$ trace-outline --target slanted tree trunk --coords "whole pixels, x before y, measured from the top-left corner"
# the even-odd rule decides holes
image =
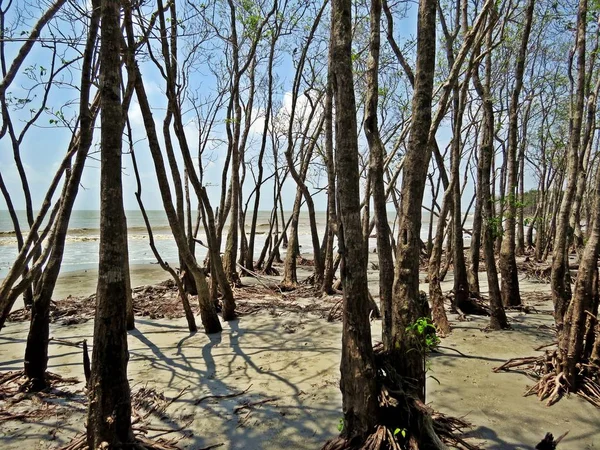
[[[516,264],[516,230],[518,173],[518,121],[519,99],[523,81],[526,55],[533,18],[535,0],[528,0],[525,15],[525,21],[521,43],[516,63],[515,76],[515,84],[511,96],[509,111],[507,162],[508,169],[507,188],[508,205],[506,210],[504,232],[502,238],[502,244],[499,257],[499,266],[502,280],[501,287],[502,301],[505,306],[517,306],[521,305],[518,276],[518,272]]]
[[[441,260],[443,245],[446,219],[451,209],[453,187],[455,182],[455,178],[452,178],[448,188],[443,194],[442,206],[438,218],[436,233],[434,240],[428,267],[429,291],[429,299],[432,306],[432,318],[441,335],[447,335],[451,330],[444,306],[444,296],[441,288],[440,277]]]
[[[173,205],[171,193],[154,121],[139,69],[136,67],[135,87],[136,93],[148,138],[148,142],[154,165],[160,190],[161,198],[174,239],[187,267],[192,273],[197,288],[201,319],[207,334],[220,332],[222,328],[217,315],[214,304],[210,299],[210,295],[204,271],[198,265],[188,246],[186,237],[182,226],[178,219],[176,211]]]
[[[126,280],[123,271],[127,257],[123,243],[126,230],[122,194],[122,170],[121,161],[123,118],[120,93],[121,87],[120,60],[121,49],[120,2],[116,0],[100,0],[102,28],[100,54],[101,142],[101,205],[99,261],[91,377],[89,384],[89,399],[87,433],[87,443],[90,448],[96,449],[107,445],[116,448],[132,443],[134,439],[131,424],[131,413],[130,390],[127,375],[128,351],[126,325]]]
[[[100,18],[99,1],[94,1],[82,66],[80,98],[80,131],[72,137],[71,146],[77,146],[77,154],[75,162],[65,183],[61,197],[62,201],[53,233],[54,237],[51,255],[42,275],[37,292],[34,297],[31,312],[31,319],[24,359],[24,370],[30,384],[30,389],[36,391],[43,389],[47,386],[45,377],[48,361],[48,354],[50,311],[50,304],[60,269],[64,253],[65,243],[71,213],[78,191],[89,149],[92,143],[94,122],[97,116],[100,96],[96,97],[92,103],[91,109],[89,104],[90,90],[93,76],[92,67]]]

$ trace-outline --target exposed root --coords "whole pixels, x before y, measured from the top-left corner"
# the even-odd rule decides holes
[[[134,423],[138,421],[147,419],[150,415],[154,415],[159,418],[163,419],[167,408],[184,394],[188,387],[184,388],[173,398],[166,398],[163,392],[158,392],[152,388],[142,387],[131,395],[131,401],[134,419]]]
[[[329,322],[340,321],[342,320],[343,312],[343,299],[341,299],[335,303],[331,308],[327,317],[327,321]]]
[[[562,372],[557,375],[552,373],[545,374],[541,379],[524,394],[526,396],[536,394],[541,401],[548,399],[547,406],[550,406],[556,403],[568,390],[568,386],[563,373]]]
[[[131,397],[132,413],[132,426],[135,442],[127,444],[127,448],[139,450],[175,450],[180,449],[178,444],[186,430],[191,424],[193,419],[176,428],[164,428],[153,426],[148,423],[151,415],[160,420],[167,419],[166,409],[186,392],[188,388],[183,388],[178,394],[171,398],[167,398],[164,394],[153,389],[145,386],[132,393]],[[69,444],[60,448],[59,450],[84,450],[88,449],[86,433],[81,433],[74,437]],[[179,432],[180,436],[168,438],[162,436]],[[155,433],[152,438],[146,436],[151,432]]]
[[[518,262],[517,266],[519,273],[525,274],[526,278],[540,282],[545,283],[550,283],[551,273],[552,269],[550,264],[546,263],[539,263],[530,259],[526,257],[523,262]]]
[[[273,267],[271,267],[261,271],[261,272],[263,275],[274,276],[279,276],[280,274],[279,270]]]
[[[479,297],[470,296],[466,299],[461,301],[459,305],[456,305],[457,312],[459,313],[459,316],[465,319],[467,315],[474,315],[491,316],[491,310],[487,303],[483,299]],[[453,305],[454,292],[450,291],[445,297]]]
[[[537,450],[552,450],[556,449],[561,440],[570,432],[568,431],[559,437],[560,438],[555,439],[551,433],[547,433],[542,441],[537,444],[535,448]]]
[[[472,428],[472,424],[461,418],[450,417],[439,412],[434,412],[432,415],[434,429],[440,438],[448,445],[456,448],[460,448],[468,450],[479,450],[480,447],[471,443],[466,441],[464,437],[468,430]]]
[[[369,435],[361,439],[357,437],[346,439],[343,435],[326,443],[322,450],[394,450],[445,449],[449,446],[467,450],[480,450],[479,446],[468,442],[464,432],[472,425],[462,419],[453,418],[434,411],[418,399],[407,393],[408,386],[397,373],[389,357],[383,350],[382,344],[377,344],[375,348],[375,361],[377,368],[377,380],[379,388],[378,402],[379,400],[378,424]]]
[[[537,382],[527,389],[524,396],[535,395],[542,401],[546,401],[547,406],[551,406],[560,400],[564,395],[572,392],[583,398],[600,409],[600,368],[590,364],[581,364],[576,387],[570,386],[563,372],[556,372],[560,366],[557,360],[557,350],[546,350],[543,355],[534,357],[516,358],[510,359],[502,365],[493,369],[494,372],[516,370],[523,373]],[[545,345],[538,348],[549,347]]]
[[[296,260],[297,264],[297,265],[302,266],[314,267],[314,260],[310,260],[305,258],[301,256],[298,256]]]

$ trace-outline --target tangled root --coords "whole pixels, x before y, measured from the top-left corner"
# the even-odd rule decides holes
[[[525,392],[524,396],[535,395],[542,401],[547,400],[546,405],[550,406],[556,403],[566,394],[571,392],[576,394],[600,409],[600,368],[592,364],[581,363],[576,386],[570,386],[564,373],[559,370],[560,366],[557,356],[557,350],[546,350],[543,355],[535,357],[514,358],[509,360],[502,365],[493,369],[494,372],[516,370],[526,375],[537,382]]]
[[[563,372],[562,372],[557,375],[553,373],[545,374],[535,385],[528,389],[524,395],[526,396],[536,394],[541,401],[548,399],[547,406],[551,406],[561,399],[564,394],[568,391],[568,384]]]
[[[326,443],[322,450],[417,450],[421,449],[434,450],[446,449],[447,445],[467,450],[481,450],[478,446],[467,442],[464,433],[472,425],[462,419],[450,417],[435,411],[407,391],[411,386],[402,380],[394,368],[394,364],[383,350],[382,346],[375,346],[375,363],[377,367],[377,382],[379,389],[378,401],[379,405],[377,425],[369,435],[361,438],[357,437],[348,438],[341,436]]]

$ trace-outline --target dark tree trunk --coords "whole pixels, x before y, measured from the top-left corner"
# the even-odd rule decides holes
[[[492,161],[494,153],[493,140],[494,128],[495,130],[493,103],[491,91],[492,73],[491,49],[493,44],[492,37],[493,28],[491,25],[486,38],[487,50],[485,72],[485,86],[481,83],[478,70],[474,71],[473,78],[475,87],[483,103],[483,129],[480,147],[480,169],[479,174],[481,178],[479,195],[482,203],[483,244],[488,284],[488,292],[491,310],[490,328],[495,330],[508,328],[508,323],[502,302],[494,251],[495,238],[498,233],[498,227],[494,221],[494,215],[493,197],[490,191]]]
[[[338,237],[342,258],[341,269],[344,303],[342,345],[341,380],[344,420],[343,436],[350,441],[354,439],[362,440],[371,432],[377,420],[377,399],[374,356],[372,347],[369,317],[369,303],[367,277],[367,261],[361,227],[357,127],[351,54],[352,31],[351,0],[334,0],[332,4],[332,17],[331,64],[335,97],[337,189],[339,214]]]
[[[100,17],[99,2],[94,2],[95,6],[91,16],[82,69],[80,99],[80,130],[78,134],[73,136],[71,146],[78,146],[76,160],[71,170],[61,196],[62,202],[53,233],[53,246],[49,260],[44,270],[32,305],[30,326],[25,353],[24,364],[25,374],[29,380],[31,389],[37,391],[46,387],[45,375],[48,361],[49,323],[50,304],[62,261],[70,216],[77,195],[87,156],[93,137],[93,127],[98,111],[98,96],[94,101],[90,109],[89,103],[90,89],[92,78],[92,60],[97,38]]]
[[[392,348],[387,349],[393,356],[398,373],[402,378],[412,380],[409,394],[424,401],[425,397],[425,369],[422,354],[417,350],[419,345],[414,334],[407,331],[408,327],[424,314],[419,288],[419,267],[421,243],[420,235],[423,197],[431,153],[429,137],[432,120],[432,99],[436,49],[436,0],[421,0],[419,4],[418,23],[416,73],[412,104],[412,120],[409,140],[405,158],[401,192],[402,196],[399,223],[399,235],[397,241],[397,252],[394,275],[392,310]]]
[[[327,172],[328,187],[327,188],[327,230],[325,238],[324,255],[324,270],[323,283],[321,289],[322,294],[330,293],[332,289],[335,272],[334,267],[334,240],[337,234],[336,196],[336,185],[333,143],[333,95],[331,60],[331,55],[329,55],[329,60],[327,86],[324,109],[325,145],[325,161]]]
[[[482,221],[483,199],[481,193],[482,185],[481,177],[482,165],[481,158],[478,158],[477,165],[476,196],[475,206],[473,218],[473,227],[469,252],[468,280],[470,292],[475,295],[480,295],[479,271],[480,263],[480,257],[482,238]]]
[[[120,2],[115,0],[101,0],[102,30],[100,52],[100,78],[102,82],[99,88],[101,101],[101,209],[99,262],[91,378],[89,384],[89,400],[87,434],[88,447],[95,449],[107,444],[112,447],[119,448],[132,442],[130,390],[127,375],[128,354],[126,324],[126,281],[123,271],[127,256],[122,242],[126,233],[122,194],[122,172],[121,159],[123,120],[120,92],[121,85],[120,64],[121,45],[120,14]]]
[[[570,299],[570,285],[567,286],[566,278],[568,274],[568,248],[571,231],[569,224],[569,218],[576,189],[577,175],[585,92],[586,66],[585,68],[586,50],[587,11],[588,4],[587,0],[580,0],[578,9],[577,24],[577,40],[576,44],[577,62],[577,82],[574,102],[570,117],[571,123],[568,150],[568,161],[567,184],[564,191],[557,221],[553,249],[551,284],[552,294],[554,305],[555,320],[559,334],[563,327],[563,321]]]
[[[564,319],[564,327],[559,337],[559,367],[556,374],[563,373],[570,391],[576,391],[579,383],[578,375],[581,370],[581,365],[585,342],[587,314],[591,314],[593,303],[594,282],[600,247],[600,173],[596,173],[596,178],[593,225],[591,233],[584,250],[579,267],[572,300],[567,309]]]
[[[364,128],[370,151],[369,170],[372,188],[374,216],[377,240],[377,253],[379,264],[379,291],[383,328],[383,341],[386,348],[390,347],[392,343],[391,339],[392,301],[393,271],[393,255],[388,231],[389,227],[386,208],[386,199],[383,175],[385,150],[380,136],[378,124],[378,98],[379,86],[378,79],[380,44],[380,26],[382,5],[380,0],[372,0],[370,16],[370,52],[367,73],[367,94],[365,111]],[[369,237],[368,232],[365,238],[367,243]]]
[[[461,90],[458,86],[454,89],[454,133],[451,146],[452,152],[452,177],[454,177],[452,209],[453,213],[453,227],[452,231],[453,243],[453,273],[454,289],[453,307],[462,311],[470,298],[468,278],[464,253],[464,249],[463,228],[462,223],[460,169],[462,146],[461,134],[464,110],[466,103],[466,88],[468,85],[468,80],[464,80]]]
[[[499,259],[499,266],[502,280],[501,289],[502,301],[505,306],[521,306],[521,300],[519,288],[518,273],[516,262],[516,234],[518,174],[518,120],[519,98],[522,87],[527,50],[533,19],[535,0],[529,0],[526,8],[524,28],[515,70],[515,84],[511,96],[509,111],[507,162],[508,171],[507,186],[508,206],[506,211],[504,231],[502,238],[502,244]]]

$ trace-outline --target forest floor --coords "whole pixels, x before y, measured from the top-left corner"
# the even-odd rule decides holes
[[[338,425],[342,416],[338,374],[341,351],[341,322],[325,320],[330,312],[336,312],[339,296],[316,300],[305,288],[294,294],[266,289],[278,279],[242,279],[252,287],[235,292],[243,315],[237,320],[225,324],[220,335],[191,334],[166,289],[146,287],[166,278],[157,266],[133,267],[132,284],[146,286],[135,291],[137,300],[150,299],[137,309],[136,330],[129,333],[129,376],[139,422],[134,426],[152,436],[176,440],[181,448],[262,449],[317,449],[328,439],[338,434]],[[532,313],[508,312],[512,331],[484,332],[488,318],[471,316],[465,322],[450,314],[453,330],[430,360],[427,401],[437,410],[472,422],[471,441],[487,449],[533,449],[547,431],[559,435],[570,431],[560,445],[560,450],[600,449],[600,411],[575,395],[549,408],[535,397],[522,397],[531,380],[519,373],[495,373],[491,370],[510,358],[537,355],[534,348],[554,341],[549,285],[521,276],[521,292]],[[43,449],[64,446],[85,430],[85,398],[81,343],[85,338],[91,345],[94,323],[86,317],[95,285],[94,271],[63,275],[57,293],[82,296],[57,302],[51,332],[49,371],[64,377],[77,379],[42,395],[9,395],[0,388],[0,449]],[[0,334],[0,375],[22,369],[28,324],[18,310]],[[377,294],[377,271],[369,270],[371,293]],[[373,340],[380,340],[380,321],[373,321]],[[442,285],[445,292],[451,290],[451,275]],[[485,277],[482,273],[482,291],[486,291]],[[299,275],[310,273],[303,268]]]

